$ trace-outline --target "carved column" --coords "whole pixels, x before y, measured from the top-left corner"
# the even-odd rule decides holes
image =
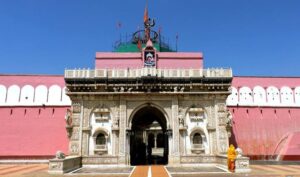
[[[89,154],[89,140],[91,132],[91,127],[83,127],[82,132],[82,155],[84,156],[88,156]]]
[[[226,109],[225,100],[218,100],[218,104],[216,104],[217,109],[216,110],[217,118],[216,118],[218,130],[218,138],[217,136],[218,142],[218,153],[223,154],[225,154],[227,150],[228,146],[228,137],[226,129],[226,118],[227,114]]]
[[[118,138],[119,132],[119,113],[120,112],[116,111],[113,122],[112,129],[112,141],[113,147],[112,151],[114,156],[120,155],[117,153],[119,153],[118,148],[119,150],[119,136]]]
[[[178,113],[178,99],[177,97],[173,97],[172,100],[172,117],[171,121],[173,122],[173,138],[173,145],[172,152],[173,157],[171,157],[172,163],[175,164],[180,163],[180,153],[179,149],[180,143],[179,144],[180,137],[179,130]]]
[[[126,145],[126,120],[127,122],[126,113],[126,100],[123,100],[121,97],[120,102],[120,112],[119,127],[120,131],[119,136],[119,164],[126,164],[126,157],[125,159],[126,151],[125,153]]]
[[[69,154],[72,155],[81,155],[80,150],[81,129],[82,111],[83,108],[81,103],[82,103],[81,101],[77,100],[76,101],[72,99],[72,124],[73,128],[71,134],[71,138],[69,144]]]

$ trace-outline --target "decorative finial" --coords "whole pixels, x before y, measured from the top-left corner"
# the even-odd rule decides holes
[[[150,36],[150,30],[151,32],[150,28],[154,26],[155,26],[155,22],[154,19],[149,18],[148,11],[148,2],[147,0],[145,9],[144,14],[144,20],[145,34],[145,38],[147,42],[151,37]]]

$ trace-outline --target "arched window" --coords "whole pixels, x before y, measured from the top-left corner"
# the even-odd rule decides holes
[[[96,138],[96,145],[105,145],[106,143],[106,139],[104,134],[100,133],[99,133]]]
[[[200,134],[201,133],[195,133],[193,137],[193,144],[202,144],[202,138]]]

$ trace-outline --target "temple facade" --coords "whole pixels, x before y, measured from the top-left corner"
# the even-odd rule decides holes
[[[202,53],[172,53],[172,58],[178,58],[182,63],[186,60],[191,60],[190,65],[185,67],[177,68],[177,61],[168,59],[168,53],[157,52],[150,39],[144,49],[139,53],[132,54],[128,53],[117,54],[113,53],[97,53],[95,70],[66,70],[65,75],[67,94],[72,102],[69,118],[71,120],[68,128],[70,136],[69,151],[71,155],[82,156],[82,164],[123,164],[128,165],[151,164],[172,164],[204,162],[216,162],[217,155],[226,153],[228,145],[228,134],[230,134],[230,114],[226,109],[226,99],[230,92],[232,73],[231,69],[202,69]],[[111,60],[118,63],[122,63],[123,67],[113,68],[100,66]],[[125,59],[131,56],[135,66],[131,66]],[[149,61],[154,62],[148,67]]]

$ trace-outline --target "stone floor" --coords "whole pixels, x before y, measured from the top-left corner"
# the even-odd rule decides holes
[[[48,164],[24,164],[20,165],[10,164],[0,164],[0,176],[17,177],[50,177],[69,176],[84,177],[82,176],[95,177],[147,177],[149,174],[153,177],[164,177],[169,175],[170,173],[172,177],[192,177],[207,176],[211,177],[234,176],[240,177],[244,176],[259,177],[300,177],[300,165],[251,165],[252,172],[248,174],[235,174],[229,173],[219,169],[206,168],[192,167],[185,167],[184,169],[167,167],[170,171],[166,171],[164,166],[151,166],[149,169],[149,166],[139,166],[139,168],[111,168],[104,173],[103,169],[93,169],[96,171],[85,171],[89,169],[82,168],[75,173],[60,175],[51,175],[47,173],[48,168]],[[77,173],[81,170],[82,173]],[[150,168],[151,174],[149,171]]]

